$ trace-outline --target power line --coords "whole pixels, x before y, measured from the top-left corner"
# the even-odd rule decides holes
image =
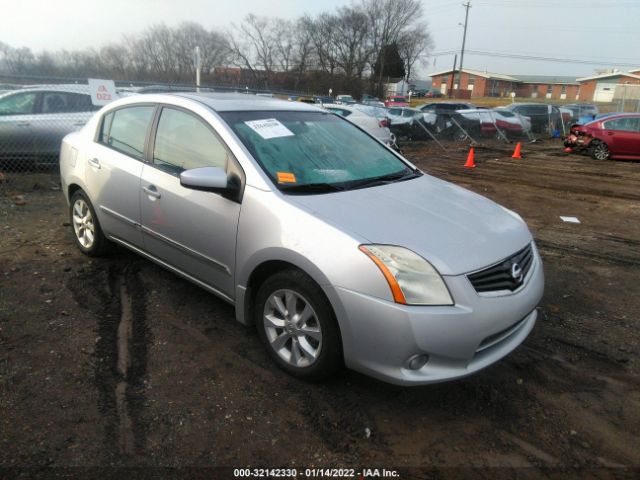
[[[587,60],[560,58],[554,57],[537,56],[503,52],[497,52],[474,50],[467,49],[466,52],[473,55],[503,58],[508,58],[526,60],[565,63],[593,65],[602,65],[606,64],[629,67],[637,67],[640,65],[640,61],[632,63],[626,62],[619,62],[614,59],[592,60]],[[450,55],[457,53],[453,50],[448,51],[434,52],[428,56],[434,57]]]

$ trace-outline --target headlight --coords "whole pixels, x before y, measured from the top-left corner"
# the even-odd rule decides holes
[[[410,250],[402,247],[390,245],[360,245],[360,250],[369,256],[379,268],[385,277],[391,289],[394,299],[397,303],[413,305],[452,305],[453,301],[441,276],[430,263]]]

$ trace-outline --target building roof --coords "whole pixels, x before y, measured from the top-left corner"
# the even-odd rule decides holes
[[[491,79],[503,80],[508,81],[520,81],[515,78],[511,76],[484,71],[481,71],[463,68],[462,71],[471,75],[478,76]],[[445,70],[444,71],[434,72],[426,75],[433,78],[434,77],[451,73],[453,69]]]
[[[580,82],[591,80],[595,80],[607,78],[624,76],[633,78],[640,79],[640,75],[634,74],[629,72],[621,71],[617,71],[613,72],[607,73],[586,77],[575,79]]]
[[[576,85],[580,85],[575,76],[558,76],[536,75],[513,75],[513,77],[520,81],[524,83],[547,84],[559,84]]]

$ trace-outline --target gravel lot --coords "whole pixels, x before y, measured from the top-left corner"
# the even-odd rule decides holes
[[[87,259],[73,246],[65,204],[54,173],[6,174],[0,192],[0,468],[17,468],[110,466],[145,467],[374,467],[403,468],[403,478],[432,478],[424,468],[442,468],[433,479],[465,472],[493,478],[497,472],[519,472],[520,478],[596,475],[601,478],[637,475],[640,468],[639,294],[640,270],[640,163],[598,162],[587,157],[563,155],[559,142],[523,146],[524,159],[512,160],[510,146],[477,147],[475,170],[462,168],[467,150],[457,147],[444,152],[429,144],[406,146],[403,153],[426,172],[481,193],[520,213],[530,226],[543,256],[547,285],[538,325],[522,346],[504,360],[470,378],[439,385],[406,389],[390,386],[348,371],[320,385],[297,382],[272,366],[254,331],[234,322],[232,307],[150,262],[121,249],[105,259]],[[563,223],[559,215],[577,216],[581,224]],[[16,195],[23,195],[25,205],[16,205]],[[491,471],[485,467],[511,467]]]

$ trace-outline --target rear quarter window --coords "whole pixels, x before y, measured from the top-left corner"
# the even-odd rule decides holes
[[[99,137],[99,142],[118,151],[138,159],[144,158],[144,146],[146,139],[148,129],[152,118],[155,106],[136,106],[122,108],[109,113],[103,118],[103,120]]]

